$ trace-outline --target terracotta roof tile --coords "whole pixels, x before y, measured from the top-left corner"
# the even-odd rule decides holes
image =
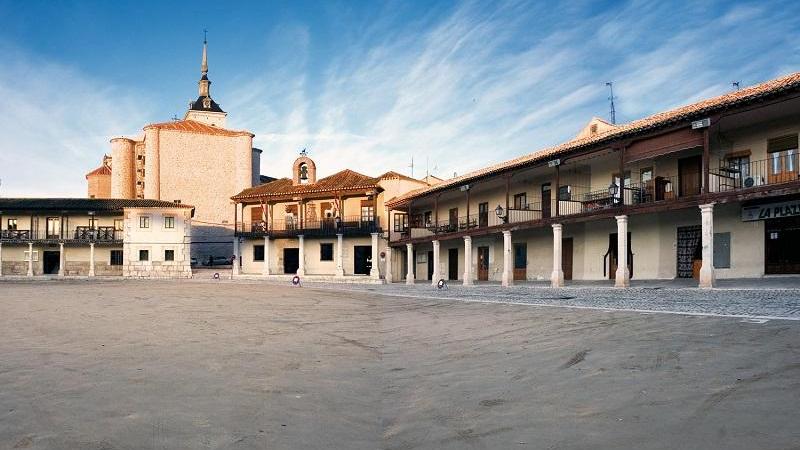
[[[88,179],[88,177],[96,175],[111,175],[111,168],[104,164],[99,167],[91,171],[86,174],[86,178]]]
[[[212,126],[199,122],[191,120],[177,120],[179,121],[174,121],[152,124],[146,126],[145,129],[150,128],[157,128],[163,130],[168,130],[195,133],[207,134],[223,136],[249,136],[253,137],[255,135],[247,131],[233,130]]]
[[[283,178],[244,190],[231,198],[235,200],[250,198],[292,196],[296,195],[345,190],[379,189],[378,183],[380,179],[370,177],[351,170],[347,169],[319,180],[315,183],[294,186],[292,180],[288,178]]]
[[[694,119],[731,107],[748,103],[770,95],[775,95],[788,90],[800,88],[800,71],[792,74],[733,92],[660,113],[624,124],[618,124],[615,128],[580,139],[576,139],[551,147],[547,148],[459,176],[421,190],[412,191],[387,202],[388,207],[398,206],[410,199],[462,184],[477,178],[550,159],[566,152],[596,145],[606,144],[614,140],[624,139],[639,133],[685,120]]]
[[[108,199],[86,198],[0,198],[0,211],[23,210],[23,211],[48,210],[81,210],[104,211],[120,211],[124,208],[195,208],[191,205],[151,199]]]

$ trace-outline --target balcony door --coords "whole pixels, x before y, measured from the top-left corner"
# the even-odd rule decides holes
[[[700,194],[702,183],[702,156],[698,155],[693,157],[683,158],[678,160],[679,191],[678,195],[682,197],[696,195]]]
[[[527,280],[527,243],[514,243],[513,248],[514,261],[513,276],[514,280]]]
[[[479,203],[479,227],[488,227],[489,209],[489,205],[487,201],[483,203]]]
[[[60,238],[60,230],[61,222],[59,217],[47,217],[46,220],[46,234],[47,239],[56,239]]]
[[[551,183],[544,183],[541,187],[541,206],[542,218],[547,218],[551,217]]]
[[[768,167],[768,181],[770,184],[798,180],[798,135],[791,135],[768,140],[768,152],[769,156]]]
[[[453,208],[449,210],[449,231],[454,232],[452,231],[457,231],[458,227],[458,208]]]
[[[459,275],[458,274],[458,248],[452,248],[448,250],[448,280],[457,280]]]

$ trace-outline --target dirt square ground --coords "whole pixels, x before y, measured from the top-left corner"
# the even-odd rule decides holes
[[[0,449],[559,449],[800,449],[800,322],[780,320],[755,323],[743,319],[511,305],[382,296],[380,290],[359,292],[277,286],[254,282],[0,282]]]

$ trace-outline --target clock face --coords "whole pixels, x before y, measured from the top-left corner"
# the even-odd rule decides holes
[[[210,108],[211,106],[211,99],[208,97],[207,97],[203,99],[203,107],[206,108]]]

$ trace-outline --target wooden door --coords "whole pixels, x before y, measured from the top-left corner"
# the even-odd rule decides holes
[[[284,274],[296,274],[299,267],[299,248],[283,248],[283,258]]]
[[[551,183],[546,183],[541,186],[541,204],[542,218],[547,218],[551,217]]]
[[[514,280],[527,280],[527,243],[515,243],[513,247],[514,264],[513,275]]]
[[[448,250],[448,280],[458,280],[458,248],[452,248]]]
[[[453,232],[458,230],[458,208],[453,208],[449,210],[449,227],[448,227],[450,232]]]
[[[429,280],[433,280],[434,268],[434,252],[432,251],[428,251],[427,256],[427,279]]]
[[[489,211],[488,202],[479,203],[479,210],[478,227],[487,227],[488,225]]]
[[[480,281],[488,281],[489,267],[489,247],[485,247],[481,246],[483,247],[478,247],[478,270],[477,279]]]
[[[573,238],[569,237],[570,238],[562,238],[562,269],[564,276],[564,280],[572,280],[573,276]]]
[[[793,218],[771,219],[766,221],[765,226],[765,274],[796,274],[800,273],[800,254],[797,250],[800,245],[800,218],[792,217]]]
[[[354,274],[369,275],[371,268],[371,260],[372,246],[360,246],[356,245],[354,248]]]
[[[679,159],[678,163],[679,187],[679,191],[678,195],[682,197],[696,195],[700,194],[702,183],[702,156],[699,155],[687,158]]]

